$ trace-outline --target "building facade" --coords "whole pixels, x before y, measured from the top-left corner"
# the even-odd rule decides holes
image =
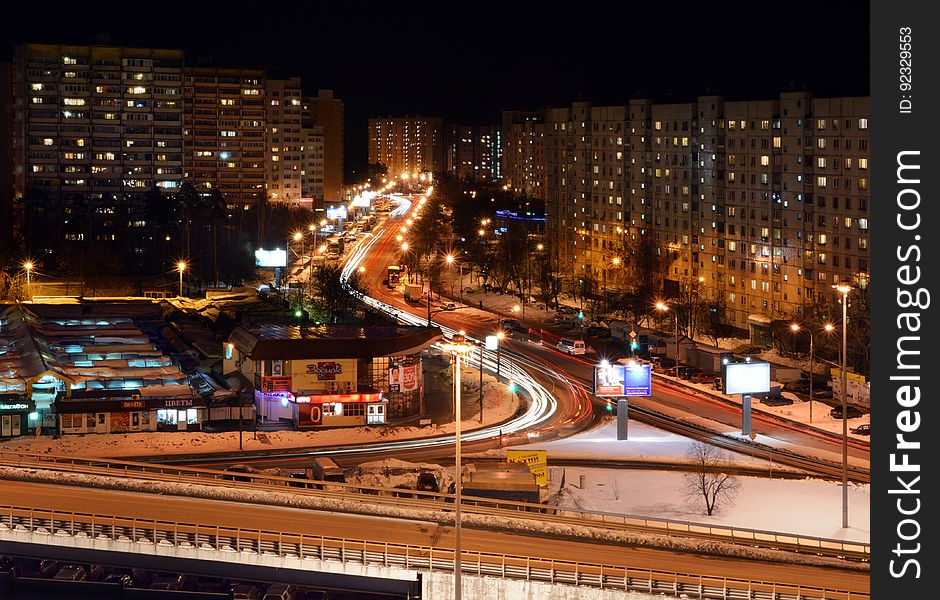
[[[548,239],[553,241],[558,270],[569,279],[569,289],[627,289],[645,241],[657,257],[666,295],[695,293],[723,307],[726,323],[739,330],[765,333],[772,319],[797,317],[810,304],[834,301],[833,284],[867,277],[869,238],[869,164],[868,131],[869,99],[865,97],[818,99],[804,91],[762,101],[728,101],[713,95],[682,104],[658,104],[636,99],[626,105],[602,107],[583,102],[546,111],[547,193]]]
[[[323,191],[322,202],[337,202],[343,198],[344,176],[345,163],[344,158],[344,105],[341,99],[335,98],[332,90],[318,90],[317,96],[308,96],[303,98],[303,127],[308,128],[321,128],[323,173],[322,178]]]
[[[269,76],[266,80],[266,132],[267,136],[266,149],[267,153],[266,168],[266,194],[269,202],[286,203],[298,203],[302,197],[302,179],[304,138],[302,132],[302,118],[301,81],[299,76],[286,79],[276,79]]]
[[[270,324],[237,327],[224,346],[224,374],[238,372],[251,386],[261,421],[289,422],[298,428],[351,425],[384,424],[391,420],[416,416],[423,411],[423,381],[420,352],[442,336],[440,329],[419,327],[366,327],[354,325],[293,326]]]
[[[203,67],[186,67],[184,75],[185,83],[184,94],[185,108],[184,119],[185,167],[186,177],[199,190],[204,192],[214,188],[221,191],[230,205],[245,205],[265,199],[267,134],[266,127],[266,80],[264,71]]]
[[[453,125],[447,127],[447,168],[461,180],[468,180],[478,182],[495,182],[502,180],[502,133],[496,126],[481,126]]]
[[[444,130],[443,119],[436,117],[390,117],[369,119],[369,163],[379,163],[387,166],[389,175],[396,176],[418,174],[428,172],[439,172],[446,169]]]
[[[304,203],[308,203],[317,217],[313,222],[318,222],[325,214],[325,143],[323,127],[319,126],[305,127],[301,129],[303,144],[301,151],[301,197]]]
[[[533,197],[545,201],[546,180],[545,159],[545,124],[543,111],[504,111],[502,119],[502,135],[501,174],[503,182],[515,193]]]

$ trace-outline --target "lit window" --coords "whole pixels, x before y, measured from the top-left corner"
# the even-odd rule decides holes
[[[819,168],[826,168],[826,158],[824,157],[818,157],[817,162],[818,169]]]
[[[768,166],[769,164],[769,156],[767,155],[762,155],[761,158],[761,165],[764,166]]]
[[[821,149],[825,149],[826,147],[826,139],[824,138],[821,138],[817,139],[817,148]]]
[[[824,176],[819,176],[817,179],[817,186],[820,187],[826,187],[827,185],[827,178]]]
[[[43,141],[43,145],[50,146],[54,144],[54,140],[51,138],[44,138]]]
[[[127,93],[132,94],[143,94],[147,93],[147,88],[142,86],[136,86],[127,88]]]
[[[866,118],[860,118],[859,121],[859,129],[867,129],[868,127],[868,119]]]
[[[858,168],[863,170],[867,170],[868,168],[869,160],[866,158],[859,158],[858,161]],[[847,159],[848,162],[852,159]]]
[[[43,88],[43,84],[41,83],[32,83],[30,88],[34,91],[41,91]]]
[[[868,188],[868,183],[866,178],[860,178],[858,181],[858,189],[861,190],[867,190]]]
[[[776,148],[781,148],[782,146],[782,138],[778,136],[774,136],[776,137],[773,137],[773,147]]]

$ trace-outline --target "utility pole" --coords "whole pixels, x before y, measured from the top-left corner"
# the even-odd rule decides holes
[[[480,386],[479,393],[480,415],[480,422],[483,423],[484,396],[483,391],[483,355],[484,345],[480,343]]]

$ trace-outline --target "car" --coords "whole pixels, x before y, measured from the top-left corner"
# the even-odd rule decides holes
[[[241,464],[227,466],[224,470],[227,473],[232,473],[255,474],[259,472],[249,465]],[[221,479],[232,481],[247,482],[249,483],[253,480],[249,477],[226,474]]]
[[[865,423],[851,429],[851,432],[858,435],[863,435],[867,436],[871,434],[871,423]]]
[[[687,380],[691,380],[692,377],[695,371],[695,369],[691,367],[686,367],[680,366],[678,369],[678,375],[680,379]]]
[[[855,418],[860,417],[865,413],[860,409],[852,405],[846,405],[846,418]],[[831,410],[830,413],[831,417],[837,419],[842,419],[843,416],[842,411],[842,406],[838,405]]]
[[[65,565],[57,571],[53,579],[57,580],[72,581],[85,581],[87,577],[86,569],[82,566],[74,565]]]
[[[88,573],[88,579],[91,581],[103,581],[108,576],[114,573],[114,569],[100,564],[96,564],[91,566]]]
[[[231,590],[233,600],[262,600],[262,593],[260,589],[254,585],[244,584],[235,584]]]
[[[826,399],[833,398],[833,390],[824,388],[819,390],[814,390],[813,395],[813,399]]]
[[[331,252],[327,253],[326,258],[329,260],[338,260],[339,258],[339,254],[335,252]]]
[[[296,481],[289,481],[288,484],[290,487],[305,488],[310,488],[314,486],[310,483],[304,480],[310,480],[305,471],[296,471],[288,474],[288,477],[293,480],[298,480]]]
[[[574,340],[567,338],[562,338],[558,343],[556,347],[559,351],[572,355],[582,355],[586,353],[587,349],[584,340]]]
[[[300,597],[300,592],[296,586],[291,584],[285,584],[277,583],[268,587],[263,597],[263,600],[296,600]]]
[[[765,405],[771,406],[775,406],[792,405],[794,400],[785,397],[781,395],[768,395],[768,396],[760,398],[760,402]]]
[[[120,573],[111,573],[105,577],[102,581],[109,584],[116,584],[125,587],[132,587],[133,579],[131,575]]]
[[[704,384],[713,383],[714,378],[714,374],[704,371],[696,371],[692,376],[690,380],[693,383]]]
[[[456,310],[457,306],[455,302],[450,301],[446,301],[441,304],[443,310]]]
[[[722,391],[723,389],[723,382],[721,377],[715,377],[712,381],[712,385],[714,390]]]
[[[439,490],[437,479],[434,474],[428,471],[422,471],[418,477],[416,489],[422,491],[438,492]]]
[[[181,576],[173,575],[157,575],[147,589],[156,590],[180,590],[180,582],[179,580]]]

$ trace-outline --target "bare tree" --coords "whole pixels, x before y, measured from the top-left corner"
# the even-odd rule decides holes
[[[701,442],[693,442],[686,454],[691,470],[685,474],[682,490],[688,501],[696,503],[699,498],[704,498],[706,513],[710,517],[717,508],[727,505],[732,505],[740,487],[740,482],[735,476],[728,472],[730,465],[725,452],[714,446]]]

